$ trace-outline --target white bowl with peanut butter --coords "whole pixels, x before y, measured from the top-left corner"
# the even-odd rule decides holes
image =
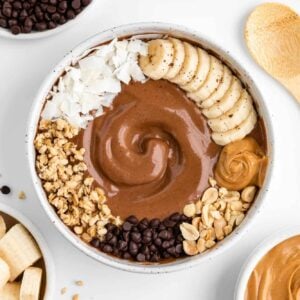
[[[241,234],[247,232],[255,216],[261,209],[264,194],[269,183],[272,166],[273,136],[269,116],[262,99],[249,75],[224,50],[190,30],[176,25],[157,23],[143,23],[121,26],[96,35],[80,45],[64,58],[44,82],[33,104],[29,122],[28,139],[28,154],[31,173],[37,193],[45,210],[58,230],[81,251],[101,262],[123,270],[146,273],[169,272],[189,267],[215,256],[234,244]],[[106,107],[113,100],[100,93],[98,87],[91,90],[104,107],[95,108],[95,119],[86,114],[86,109],[70,120],[81,128],[71,127],[65,120],[56,122],[60,117],[57,104],[67,100],[72,109],[63,110],[66,119],[75,106],[60,91],[69,78],[76,80],[79,71],[89,79],[86,72],[94,61],[103,62],[93,55],[94,51],[103,60],[112,46],[122,54],[126,49],[140,49],[139,68],[137,71],[136,61],[128,61],[135,82],[126,86],[127,77],[118,69],[114,70],[122,82],[122,91],[116,95],[111,110]],[[128,224],[126,218],[133,214],[140,220],[144,217],[163,219],[175,212],[182,213],[187,221],[180,225],[183,242],[184,255],[177,258],[174,248],[179,244],[171,240],[167,253],[160,253],[167,259],[158,262],[157,256],[147,253],[125,253],[110,246],[115,244],[112,237],[110,244],[105,244],[101,238],[106,239],[109,231],[106,226],[108,220],[125,231],[130,231],[134,224]],[[47,131],[54,133],[47,143],[58,145],[65,143],[65,139],[71,139],[63,155],[77,165],[63,167],[61,171],[76,175],[75,180],[84,182],[79,196],[71,199],[72,204],[80,202],[80,196],[87,200],[86,204],[81,204],[78,215],[70,215],[67,202],[60,198],[66,186],[60,186],[62,181],[52,183],[51,175],[43,166],[57,154],[57,149],[46,149],[43,145],[47,138]],[[118,88],[115,79],[109,78],[104,85],[113,95]],[[91,201],[98,201],[99,216],[87,216],[93,207]],[[163,49],[167,51],[161,53],[151,62],[151,49]],[[177,52],[176,59],[168,57],[171,43]],[[189,60],[179,56],[183,44],[186,52],[190,53]],[[120,57],[108,58],[110,68]],[[148,54],[142,54],[144,43],[148,43]],[[200,56],[204,67],[193,67],[192,63],[198,65]],[[226,201],[232,202],[225,217]],[[45,116],[54,118],[52,123],[44,120]],[[84,179],[82,173],[87,171],[90,177]],[[205,70],[205,62],[209,61],[210,68]],[[60,195],[52,193],[62,187]],[[142,157],[139,150],[147,149]],[[140,240],[139,232],[133,239]],[[177,194],[179,200],[171,202]],[[112,256],[113,251],[122,258]],[[153,229],[152,236],[159,233]],[[42,154],[52,152],[47,157]],[[239,163],[230,164],[237,159]],[[213,171],[216,181],[211,177]],[[95,158],[95,153],[102,154]],[[218,78],[220,71],[223,77]],[[196,60],[192,62],[192,54]],[[238,103],[234,108],[228,109]]]
[[[269,299],[276,300],[282,299],[295,300],[299,299],[300,295],[300,287],[299,283],[300,279],[300,227],[296,226],[281,231],[268,238],[257,247],[249,257],[242,268],[236,287],[235,296],[235,300],[265,300]]]

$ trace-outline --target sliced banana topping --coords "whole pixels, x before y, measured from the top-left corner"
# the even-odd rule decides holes
[[[169,40],[160,39],[156,39],[148,42],[148,56],[140,56],[139,64],[144,74],[153,79],[158,80],[162,78],[168,72],[169,68],[173,61],[174,52],[173,45]]]
[[[181,88],[189,92],[193,92],[199,89],[204,83],[209,73],[210,67],[210,57],[208,53],[204,50],[200,48],[197,49],[198,53],[198,56],[199,60],[196,72],[194,77],[193,78],[188,84],[181,86]]]
[[[203,114],[208,120],[208,124],[212,130],[212,138],[218,145],[225,145],[229,143],[243,138],[253,130],[257,121],[257,114],[251,97],[247,91],[243,87],[241,82],[224,63],[201,48],[175,38],[169,38],[168,40],[160,39],[150,41],[148,53],[147,57],[140,57],[140,65],[144,73],[149,77],[155,80],[163,78],[179,85],[183,90],[187,91],[187,96],[194,101],[200,108]]]
[[[232,129],[236,127],[244,121],[246,120],[252,110],[252,99],[248,92],[244,89],[240,98],[234,106],[234,107],[224,114],[218,118],[208,120],[208,123],[211,129],[215,132],[225,132]]]
[[[185,53],[185,57],[183,65],[179,73],[172,79],[170,81],[179,85],[184,85],[191,81],[194,76],[195,75],[198,63],[198,53],[195,47],[194,47],[190,44],[186,42],[183,42]]]
[[[199,89],[190,95],[192,99],[193,99],[197,102],[199,102],[203,101],[209,97],[212,93],[216,91],[221,82],[221,80],[223,76],[224,70],[224,66],[222,62],[215,57],[214,56],[210,56],[211,63],[210,68],[210,70],[207,79]]]
[[[257,121],[257,115],[253,107],[251,111],[251,112],[245,121],[243,122],[235,128],[225,132],[213,132],[212,134],[212,138],[218,145],[222,145],[222,146],[241,139],[248,135],[254,128]]]
[[[221,100],[229,89],[231,85],[233,77],[232,73],[231,72],[228,67],[224,66],[224,73],[220,84],[215,92],[205,100],[201,102],[198,103],[199,107],[204,108],[208,108],[214,105],[217,101]]]
[[[164,79],[170,80],[174,78],[180,71],[183,65],[185,58],[185,49],[183,44],[180,40],[173,38],[169,38],[168,40],[172,43],[174,51],[173,61],[171,63],[167,72],[164,76]]]
[[[217,103],[207,109],[203,109],[202,112],[207,118],[216,118],[227,112],[229,110],[233,108],[233,107],[237,102],[241,95],[242,90],[242,86],[240,80],[235,77],[234,76],[231,86],[227,92],[221,100],[217,101]]]

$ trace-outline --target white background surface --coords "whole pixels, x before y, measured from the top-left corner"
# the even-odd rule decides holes
[[[70,299],[74,293],[80,293],[80,299],[113,299],[151,299],[228,300],[233,299],[234,287],[242,264],[257,244],[267,236],[282,228],[300,223],[300,107],[296,102],[283,88],[256,65],[248,54],[244,44],[242,32],[246,17],[254,6],[262,2],[257,0],[208,0],[138,0],[95,0],[97,5],[82,22],[69,30],[58,35],[45,39],[30,41],[16,41],[0,38],[0,185],[9,184],[14,192],[9,196],[0,196],[0,201],[8,204],[21,211],[34,222],[48,242],[55,260],[56,274],[56,292],[55,299]],[[61,236],[48,219],[41,207],[30,180],[25,153],[25,138],[28,115],[32,100],[39,86],[44,78],[66,52],[91,35],[114,26],[139,21],[160,21],[171,22],[191,27],[227,49],[234,58],[248,70],[261,92],[270,112],[275,135],[275,152],[274,171],[269,191],[266,197],[263,211],[256,219],[252,230],[230,249],[215,259],[189,270],[171,274],[153,275],[132,274],[107,267],[83,255]],[[299,0],[282,1],[300,12]],[[17,193],[22,190],[26,191],[27,199],[22,201],[17,198]],[[83,280],[85,285],[81,287],[74,286],[74,280]],[[61,297],[60,290],[63,286],[68,288],[68,293]]]

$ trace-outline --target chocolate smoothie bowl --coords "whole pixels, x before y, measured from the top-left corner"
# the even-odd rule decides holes
[[[127,26],[98,35],[84,43],[69,55],[56,69],[42,89],[35,104],[29,132],[29,153],[30,165],[39,195],[49,215],[62,232],[84,252],[101,261],[126,270],[152,272],[175,270],[212,256],[231,243],[246,226],[260,205],[262,193],[268,179],[271,162],[271,141],[268,124],[263,106],[252,83],[241,69],[220,49],[186,30],[164,24],[143,24]]]

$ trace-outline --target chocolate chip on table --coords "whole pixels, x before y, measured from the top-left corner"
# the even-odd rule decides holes
[[[135,216],[129,216],[120,228],[110,223],[106,225],[107,233],[105,236],[104,241],[92,240],[91,245],[106,253],[125,259],[134,260],[140,262],[158,262],[163,259],[176,258],[186,256],[183,250],[182,242],[183,238],[180,231],[179,226],[183,219],[190,220],[177,213],[161,221],[158,219],[149,220],[145,218],[139,221]]]
[[[55,28],[58,26],[63,24],[70,20],[74,19],[81,11],[93,1],[91,0],[0,0],[0,27],[8,29],[14,34],[16,35],[20,33],[29,33],[33,31],[43,31]]]
[[[10,187],[9,187],[5,185],[1,187],[0,190],[2,194],[6,195],[10,193],[11,191]]]

